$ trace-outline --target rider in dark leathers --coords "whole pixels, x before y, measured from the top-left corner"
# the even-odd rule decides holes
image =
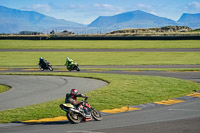
[[[43,69],[43,67],[47,67],[48,66],[48,62],[44,59],[41,57],[39,59],[39,64]]]
[[[77,101],[77,97],[89,98],[83,94],[79,94],[77,90],[76,89],[72,89],[71,92],[66,94],[65,103],[70,103],[76,107],[77,108],[81,103],[84,107],[84,103],[79,101]],[[85,107],[83,108],[87,118],[91,117],[91,115],[87,110]]]

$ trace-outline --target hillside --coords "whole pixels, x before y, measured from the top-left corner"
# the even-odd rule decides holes
[[[196,14],[192,14],[184,13],[180,18],[178,21],[180,24],[181,25],[185,25],[190,27],[194,29],[199,28],[200,28],[200,13]]]
[[[168,33],[183,32],[188,32],[192,31],[192,29],[186,26],[166,26],[164,27],[151,28],[147,28],[131,29],[125,29],[114,31],[113,31],[107,34],[139,34],[154,33]]]
[[[111,29],[115,30],[117,29],[134,28],[145,28],[156,27],[160,27],[170,25],[178,25],[178,23],[177,22],[170,19],[165,18],[156,16],[152,14],[148,13],[138,10],[135,11],[123,13],[117,15],[111,16],[101,16],[99,17],[90,24],[89,23],[88,27],[94,27]]]
[[[21,31],[38,31],[42,32],[49,29],[57,27],[83,27],[84,25],[68,21],[59,19],[55,19],[55,18],[44,15],[33,11],[23,11],[0,6],[0,32],[3,33],[17,33]]]

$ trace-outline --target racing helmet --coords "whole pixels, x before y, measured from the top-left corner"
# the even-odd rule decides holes
[[[44,58],[40,57],[39,60],[42,60]]]
[[[77,89],[71,89],[71,94],[75,95],[79,94],[78,93]]]
[[[66,61],[69,61],[69,57],[68,58],[67,56]]]

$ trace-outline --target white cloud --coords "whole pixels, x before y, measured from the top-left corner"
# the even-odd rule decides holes
[[[31,10],[39,12],[50,12],[51,10],[51,6],[47,4],[34,4],[36,5],[32,5],[24,8],[23,9],[27,10]]]
[[[116,8],[111,5],[107,4],[106,4],[102,4],[103,7],[108,9],[111,8]]]
[[[110,10],[116,10],[120,9],[121,11],[122,8],[108,4],[100,4],[96,3],[94,4],[93,5],[94,9],[98,9],[105,10],[105,9]]]
[[[104,4],[94,3],[92,9],[94,11],[98,14],[108,15],[112,15],[118,13],[120,13],[124,11],[124,8],[120,7],[121,6],[116,6],[108,4]]]
[[[141,9],[152,9],[152,6],[150,5],[143,4],[139,3],[141,4],[137,4],[137,7]]]
[[[192,10],[196,10],[200,11],[200,2],[193,2],[189,3],[186,7],[187,9]]]
[[[88,9],[88,6],[79,4],[73,4],[69,5],[69,8],[77,10],[84,10]],[[65,6],[65,8],[66,8],[66,7]]]
[[[125,10],[122,7],[116,6],[109,4],[104,3],[106,4],[104,4],[95,3],[91,4],[72,4],[67,6],[69,7],[66,7],[75,13],[85,14],[89,14],[95,16],[101,16],[112,15],[123,12]]]

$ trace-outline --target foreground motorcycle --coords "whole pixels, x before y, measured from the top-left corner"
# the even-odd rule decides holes
[[[53,71],[52,64],[51,66],[49,62],[44,63],[46,64],[39,64],[39,67],[41,71],[48,70]]]
[[[79,107],[76,107],[73,105],[69,103],[63,104],[60,105],[60,108],[66,112],[66,115],[69,121],[72,123],[78,124],[79,123],[82,121],[89,121],[93,119],[97,121],[103,120],[102,119],[101,113],[92,107],[87,102],[87,98],[84,98],[86,99],[82,102],[84,103],[77,106]],[[86,114],[84,110],[87,110],[88,113],[92,115],[89,118]]]
[[[74,70],[79,71],[81,70],[79,69],[78,65],[79,67],[78,63],[74,62],[70,67],[66,65],[66,68],[70,71]]]

